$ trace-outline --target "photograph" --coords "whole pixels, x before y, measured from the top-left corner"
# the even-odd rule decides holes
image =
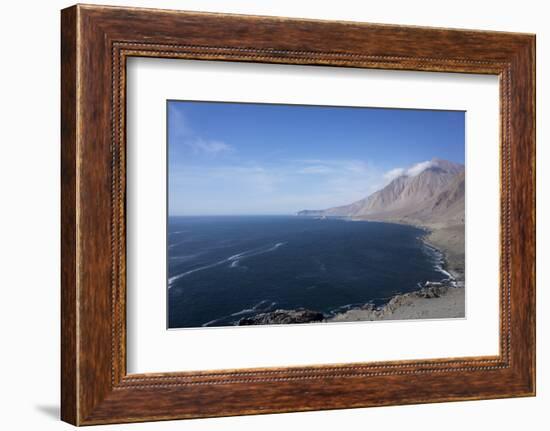
[[[167,329],[288,324],[321,324],[351,322],[465,318],[465,111],[169,100],[167,104]]]

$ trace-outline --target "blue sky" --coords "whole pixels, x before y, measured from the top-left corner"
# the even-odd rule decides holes
[[[168,161],[169,215],[260,214],[291,214],[303,209],[320,209],[354,202],[381,188],[397,175],[417,170],[434,157],[464,163],[464,112],[445,111],[334,107],[206,102],[168,101]]]

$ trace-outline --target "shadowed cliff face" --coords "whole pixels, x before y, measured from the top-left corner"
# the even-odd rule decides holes
[[[463,165],[439,159],[433,159],[425,169],[415,175],[403,175],[396,178],[383,188],[367,197],[348,205],[320,210],[308,210],[300,211],[297,215],[320,216],[339,216],[370,220],[403,222],[422,225],[442,227],[456,225],[464,223],[464,208],[465,174]]]

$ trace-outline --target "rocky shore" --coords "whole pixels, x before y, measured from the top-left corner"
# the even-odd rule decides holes
[[[309,323],[323,322],[325,320],[325,316],[321,312],[304,309],[288,310],[279,309],[271,312],[261,313],[251,317],[246,317],[241,319],[238,324],[239,326],[254,325],[279,324],[286,324]]]
[[[452,287],[448,285],[423,288],[417,291],[398,295],[393,297],[389,302],[382,306],[377,308],[370,304],[366,304],[359,308],[355,308],[326,319],[327,322],[377,321],[386,320],[426,319],[447,318],[461,318],[465,317],[465,289],[462,287]]]
[[[421,319],[448,318],[459,318],[464,317],[464,287],[453,287],[447,283],[432,284],[417,291],[394,296],[389,302],[379,307],[369,303],[327,317],[322,312],[304,309],[288,310],[281,309],[265,313],[261,313],[251,317],[242,318],[238,323],[239,326],[311,323],[392,320]]]

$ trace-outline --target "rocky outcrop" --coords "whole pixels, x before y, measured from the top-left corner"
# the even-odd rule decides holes
[[[281,324],[288,324],[307,323],[320,322],[324,320],[324,317],[323,313],[306,309],[286,310],[279,309],[271,312],[261,313],[251,317],[242,318],[238,323],[239,326],[254,325]]]
[[[378,307],[371,303],[366,303],[347,310],[345,312],[334,315],[326,316],[321,312],[301,308],[293,310],[284,310],[282,309],[264,313],[260,313],[254,316],[242,318],[238,323],[239,326],[258,325],[292,324],[305,323],[346,321],[346,316],[352,316],[355,314],[360,313],[362,317],[360,320],[384,320],[392,316],[398,310],[403,307],[407,307],[414,303],[416,299],[429,299],[440,298],[446,295],[450,289],[459,289],[456,285],[453,279],[448,279],[441,282],[426,282],[422,288],[416,291],[411,292],[394,296],[390,301],[383,305]]]
[[[426,285],[420,290],[395,296],[388,303],[376,308],[372,303],[350,309],[342,313],[338,313],[326,319],[327,322],[373,321],[386,320],[418,319],[427,318],[457,318],[464,317],[465,313],[464,288],[460,287],[454,287],[450,282]]]
[[[326,210],[302,210],[297,213],[297,215],[303,216],[314,217],[322,216],[325,211]]]
[[[449,284],[442,282],[429,282],[430,284],[415,292],[413,294],[421,298],[438,298],[445,294],[449,288]]]

